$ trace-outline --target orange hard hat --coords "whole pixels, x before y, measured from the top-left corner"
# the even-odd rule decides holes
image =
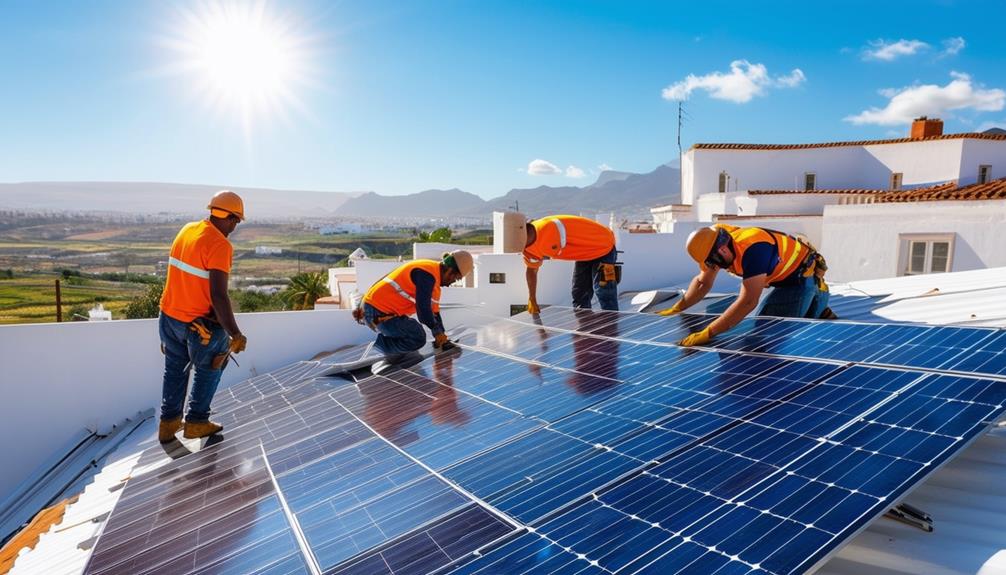
[[[243,201],[239,195],[229,190],[221,190],[214,195],[207,207],[211,210],[211,214],[216,217],[225,218],[230,215],[236,215],[242,222],[245,218],[243,205]]]
[[[719,234],[718,230],[711,227],[705,227],[693,231],[688,237],[686,243],[686,247],[689,254],[700,266],[702,269],[706,269],[706,262],[714,248]]]

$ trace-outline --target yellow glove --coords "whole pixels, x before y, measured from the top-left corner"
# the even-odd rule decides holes
[[[445,333],[437,333],[434,338],[434,347],[438,349],[449,349],[454,347]]]
[[[529,300],[527,306],[527,310],[529,314],[535,315],[540,314],[540,308],[537,303],[537,302],[533,300]]]
[[[679,342],[679,345],[687,347],[704,345],[710,342],[713,336],[710,331],[710,327],[707,327],[701,331],[692,333]]]
[[[682,312],[681,299],[675,305],[668,309],[662,310],[656,313],[657,315],[664,316],[671,316],[676,314]]]
[[[236,354],[241,352],[246,349],[247,342],[247,338],[242,334],[238,334],[231,337],[229,348],[229,352]]]

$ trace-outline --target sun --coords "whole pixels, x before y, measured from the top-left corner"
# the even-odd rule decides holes
[[[181,11],[179,21],[165,43],[172,53],[171,71],[190,81],[194,98],[217,112],[237,118],[249,132],[253,123],[274,115],[286,115],[290,108],[302,107],[298,92],[308,84],[308,38],[289,15],[272,13],[266,1],[248,2],[219,0],[199,3],[197,9]]]

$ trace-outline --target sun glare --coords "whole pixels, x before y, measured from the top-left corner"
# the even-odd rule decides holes
[[[216,1],[200,3],[198,9],[183,11],[181,21],[167,43],[176,59],[171,68],[191,81],[195,98],[216,111],[237,117],[248,131],[254,122],[270,115],[285,115],[290,107],[303,107],[296,92],[307,83],[306,38],[298,33],[293,21],[270,12],[267,2]]]

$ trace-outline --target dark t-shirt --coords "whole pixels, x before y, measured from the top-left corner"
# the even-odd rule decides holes
[[[747,248],[742,259],[741,263],[743,280],[762,274],[770,275],[780,261],[777,248],[774,244],[767,242],[757,242]],[[790,276],[776,282],[772,285],[788,285],[796,281],[794,274],[790,274]]]
[[[434,313],[432,307],[432,296],[436,281],[433,275],[423,270],[417,268],[412,270],[410,274],[410,278],[417,289],[415,295],[417,314],[417,319],[429,328],[434,335],[444,332],[444,328],[439,315]]]

